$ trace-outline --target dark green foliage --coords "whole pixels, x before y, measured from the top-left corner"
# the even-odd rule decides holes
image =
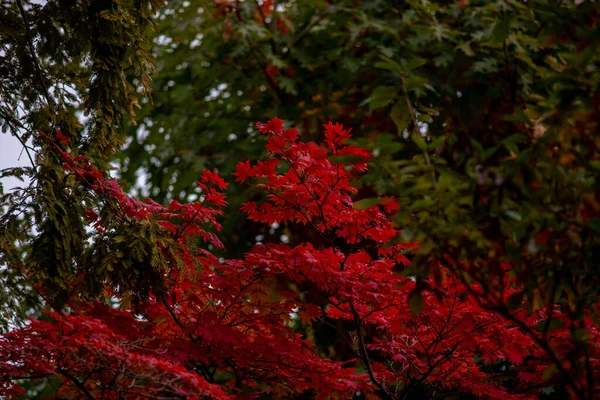
[[[363,195],[391,194],[404,198],[398,224],[405,227],[402,239],[422,243],[407,273],[422,278],[431,275],[440,280],[440,265],[460,273],[466,281],[479,281],[489,293],[499,294],[503,291],[494,276],[508,263],[523,289],[522,296],[533,310],[556,301],[575,320],[598,299],[600,247],[599,233],[600,197],[598,175],[600,171],[599,10],[594,2],[505,1],[409,2],[369,1],[278,1],[274,12],[263,21],[257,2],[171,1],[158,17],[154,49],[159,61],[152,102],[142,106],[140,127],[130,129],[131,143],[120,156],[123,176],[132,183],[140,173],[148,172],[148,193],[158,199],[185,198],[202,168],[216,168],[226,176],[240,159],[259,158],[262,140],[248,128],[255,122],[277,116],[307,132],[318,132],[321,124],[330,119],[352,127],[357,142],[374,150],[370,172],[363,180]],[[233,186],[229,193],[231,208],[224,226],[229,252],[242,252],[259,235],[275,241],[282,230],[265,231],[250,225],[240,226],[239,204],[256,195]],[[290,239],[301,241],[311,237],[309,232]]]
[[[124,299],[137,305],[149,296],[150,291],[156,295],[160,295],[164,292],[163,276],[168,270],[168,266],[176,266],[177,259],[172,251],[167,258],[159,247],[169,246],[161,235],[162,229],[154,222],[143,220],[136,223],[132,222],[116,225],[114,229],[96,235],[94,246],[87,251],[83,263],[86,267],[85,292],[98,295],[103,293],[105,281],[116,283],[113,293]]]
[[[170,2],[158,18],[154,49],[159,59],[153,103],[146,103],[141,112],[142,129],[131,128],[132,142],[122,154],[123,175],[132,183],[138,171],[148,171],[150,194],[159,198],[183,198],[203,167],[217,168],[226,175],[241,158],[259,156],[260,140],[248,129],[253,122],[277,115],[311,132],[326,120],[337,120],[353,128],[359,144],[370,146],[376,156],[364,183],[379,193],[403,196],[403,211],[398,222],[406,227],[403,239],[422,242],[411,273],[426,277],[433,260],[462,260],[481,267],[468,278],[486,280],[492,270],[505,261],[512,264],[532,307],[561,298],[568,303],[575,317],[588,300],[595,301],[598,275],[598,183],[599,137],[598,8],[593,2],[585,2],[505,1],[418,2],[278,1],[272,19],[268,10],[260,10],[257,3],[200,1]],[[255,233],[239,237],[237,206],[253,193],[230,192],[232,207],[226,226],[230,247],[243,250]]]
[[[39,307],[35,301],[39,297],[30,292],[29,284],[41,284],[48,302],[60,309],[69,296],[78,294],[77,281],[95,279],[95,289],[81,294],[88,296],[98,296],[109,276],[95,271],[86,275],[85,254],[98,246],[84,229],[82,214],[86,208],[108,206],[111,199],[104,199],[74,173],[65,173],[60,147],[75,157],[82,153],[107,175],[108,160],[123,143],[126,125],[133,120],[138,101],[137,92],[148,92],[153,63],[147,36],[152,17],[161,3],[154,0],[108,1],[49,1],[44,3],[13,0],[0,4],[0,123],[3,133],[14,135],[23,145],[32,167],[2,172],[4,176],[21,176],[29,186],[11,193],[0,192],[0,204],[3,214],[0,219],[0,275],[5,288],[0,297],[0,310],[23,310],[12,317],[13,323],[24,317],[26,309]],[[117,226],[123,222],[115,209],[108,219]],[[76,116],[78,112],[89,118],[85,130]],[[122,286],[121,277],[113,277],[115,286]],[[136,86],[127,80],[128,73],[136,78]],[[26,264],[28,281],[21,273]],[[2,315],[2,323],[6,328],[7,316]]]

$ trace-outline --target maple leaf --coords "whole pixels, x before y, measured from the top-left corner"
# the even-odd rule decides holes
[[[227,188],[228,184],[225,181],[225,180],[220,177],[217,172],[212,172],[207,170],[203,170],[202,173],[201,177],[201,181],[206,184],[215,184],[219,189],[223,189]]]
[[[69,143],[69,139],[59,130],[58,129],[55,133],[56,138],[65,145],[68,145]]]
[[[247,180],[248,178],[252,177],[252,167],[250,163],[250,161],[246,160],[245,162],[241,162],[236,165],[236,170],[233,174],[236,178],[235,182],[243,182]]]
[[[329,145],[330,149],[334,151],[347,140],[351,137],[350,129],[344,130],[341,124],[337,123],[333,125],[330,121],[329,123],[324,125],[325,131],[325,142]]]
[[[316,321],[318,317],[322,314],[322,310],[317,306],[313,304],[308,303],[308,304],[303,305],[302,309],[298,313],[298,319],[304,324],[310,325],[314,321]]]
[[[270,134],[268,133],[278,134],[282,132],[283,128],[283,123],[284,121],[276,117],[265,123],[256,122],[256,126],[259,131],[264,134]]]
[[[86,221],[89,222],[95,222],[98,218],[99,217],[97,213],[91,209],[87,208],[89,209],[84,210],[83,214]]]

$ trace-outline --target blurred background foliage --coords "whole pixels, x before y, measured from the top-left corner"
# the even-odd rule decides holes
[[[598,123],[600,110],[599,69],[600,11],[596,2],[548,1],[326,1],[322,0],[286,1],[185,0],[168,2],[157,17],[152,49],[158,61],[151,100],[142,104],[137,126],[130,126],[128,145],[119,155],[121,177],[132,183],[138,181],[138,190],[159,200],[187,198],[202,168],[218,169],[226,177],[240,160],[260,158],[263,139],[252,129],[254,122],[278,116],[301,130],[304,139],[319,139],[322,124],[331,119],[353,129],[355,142],[372,150],[374,156],[360,192],[365,196],[394,195],[403,198],[398,223],[404,227],[402,239],[421,243],[409,273],[422,278],[432,273],[440,280],[440,266],[461,271],[465,279],[480,281],[490,293],[502,293],[495,280],[505,261],[524,288],[522,295],[532,309],[551,302],[561,302],[575,319],[597,302],[600,255],[598,236],[600,232],[598,177],[600,170]],[[225,240],[229,254],[240,254],[256,241],[298,240],[282,227],[264,231],[245,222],[238,206],[256,194],[233,185],[228,194],[231,206],[225,224]]]

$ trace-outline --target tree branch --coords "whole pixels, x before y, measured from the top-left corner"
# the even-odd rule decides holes
[[[83,392],[87,399],[91,400],[95,400],[95,398],[83,384],[72,375],[66,371],[62,369],[59,369],[58,372],[70,380]]]
[[[383,398],[388,399],[393,399],[393,396],[388,390],[382,383],[378,381],[374,375],[371,365],[362,334],[362,324],[359,316],[351,300],[349,303],[354,319],[357,331],[358,342],[359,348],[358,348],[361,361],[363,365],[367,370],[367,372],[371,381],[382,393],[384,395]]]
[[[418,131],[418,122],[415,116],[413,111],[413,107],[408,94],[406,83],[404,75],[400,75],[404,97],[405,99],[409,114],[413,123],[413,134],[421,134]],[[430,160],[429,154],[427,150],[423,148],[423,152],[425,159],[426,163],[431,170],[432,179],[434,188],[437,188],[437,181],[434,169]]]
[[[28,43],[28,47],[37,76],[38,80],[39,80],[43,90],[43,94],[50,108],[53,109],[55,108],[55,103],[50,94],[47,86],[43,76],[42,70],[33,45],[33,39],[30,28],[28,19],[27,14],[24,8],[21,0],[16,0],[17,5],[19,9],[22,19],[24,23],[25,27],[26,38]]]

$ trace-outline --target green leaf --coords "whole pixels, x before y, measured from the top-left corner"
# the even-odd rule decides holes
[[[429,122],[431,118],[429,115],[425,114],[420,114],[417,116],[417,120],[420,122]]]
[[[520,135],[513,135],[508,137],[501,142],[504,147],[511,152],[515,154],[519,154],[519,152],[518,143],[522,142],[526,139],[524,136]]]
[[[410,58],[406,63],[404,68],[406,72],[409,72],[425,64],[427,59],[416,57],[412,58]]]
[[[369,99],[369,110],[370,112],[374,110],[385,106],[389,104],[395,97],[399,91],[399,88],[395,86],[380,86],[374,89]]]
[[[363,199],[354,203],[354,209],[359,210],[363,210],[380,204],[384,201],[383,200],[379,198],[366,198],[368,199]]]
[[[390,114],[391,119],[395,124],[399,135],[402,135],[403,131],[407,128],[410,123],[411,118],[410,115],[410,111],[407,106],[406,102],[402,101],[398,101],[392,108]]]
[[[496,23],[491,34],[490,41],[492,43],[502,43],[506,38],[510,32],[511,18],[506,18],[496,22]]]
[[[548,332],[551,332],[559,329],[565,326],[564,322],[562,320],[555,318],[550,319],[552,320],[543,320],[539,322],[536,328],[537,331],[542,332],[546,329],[546,324],[548,324]]]
[[[494,73],[499,70],[498,63],[497,59],[490,57],[486,57],[474,63],[472,69],[476,72],[487,74]]]
[[[423,310],[424,304],[423,297],[421,291],[415,290],[409,295],[408,302],[408,303],[411,313],[416,316]]]
[[[383,61],[375,63],[375,67],[389,70],[401,76],[405,76],[405,74],[414,70],[426,63],[426,59],[418,57],[413,57],[403,61],[403,65],[398,64],[396,61],[384,56],[379,56]],[[423,87],[427,87],[430,91],[436,92],[434,88],[427,84],[427,80],[418,76],[413,75],[406,78],[405,84],[408,91],[418,90]]]
[[[410,92],[424,87],[427,83],[427,80],[422,77],[414,75],[410,76],[405,79],[406,90]]]
[[[277,81],[280,87],[287,93],[294,95],[298,95],[296,81],[288,77],[279,76],[278,78],[277,76]]]
[[[399,75],[403,75],[406,72],[404,68],[399,64],[395,61],[385,56],[381,55],[380,58],[382,61],[377,62],[373,65],[377,68],[386,69],[391,71],[394,72]]]
[[[424,152],[427,148],[427,144],[424,138],[418,133],[413,133],[411,136],[412,140],[418,147],[420,149]]]
[[[507,121],[517,122],[524,123],[532,127],[533,125],[532,121],[527,116],[521,108],[516,108],[515,113],[512,115],[508,115],[504,116],[504,120]]]
[[[452,63],[453,59],[453,54],[449,53],[443,53],[434,59],[434,63],[436,67],[446,67]]]
[[[490,157],[497,151],[499,147],[497,146],[496,146],[486,149],[485,150],[481,155],[481,161],[485,161],[486,160]]]
[[[544,380],[548,380],[558,373],[558,370],[555,364],[551,365],[545,370],[544,369],[543,376]]]
[[[470,57],[476,56],[475,55],[475,54],[473,50],[472,51],[470,42],[464,42],[455,47],[457,48],[455,49],[461,50],[466,55]]]

